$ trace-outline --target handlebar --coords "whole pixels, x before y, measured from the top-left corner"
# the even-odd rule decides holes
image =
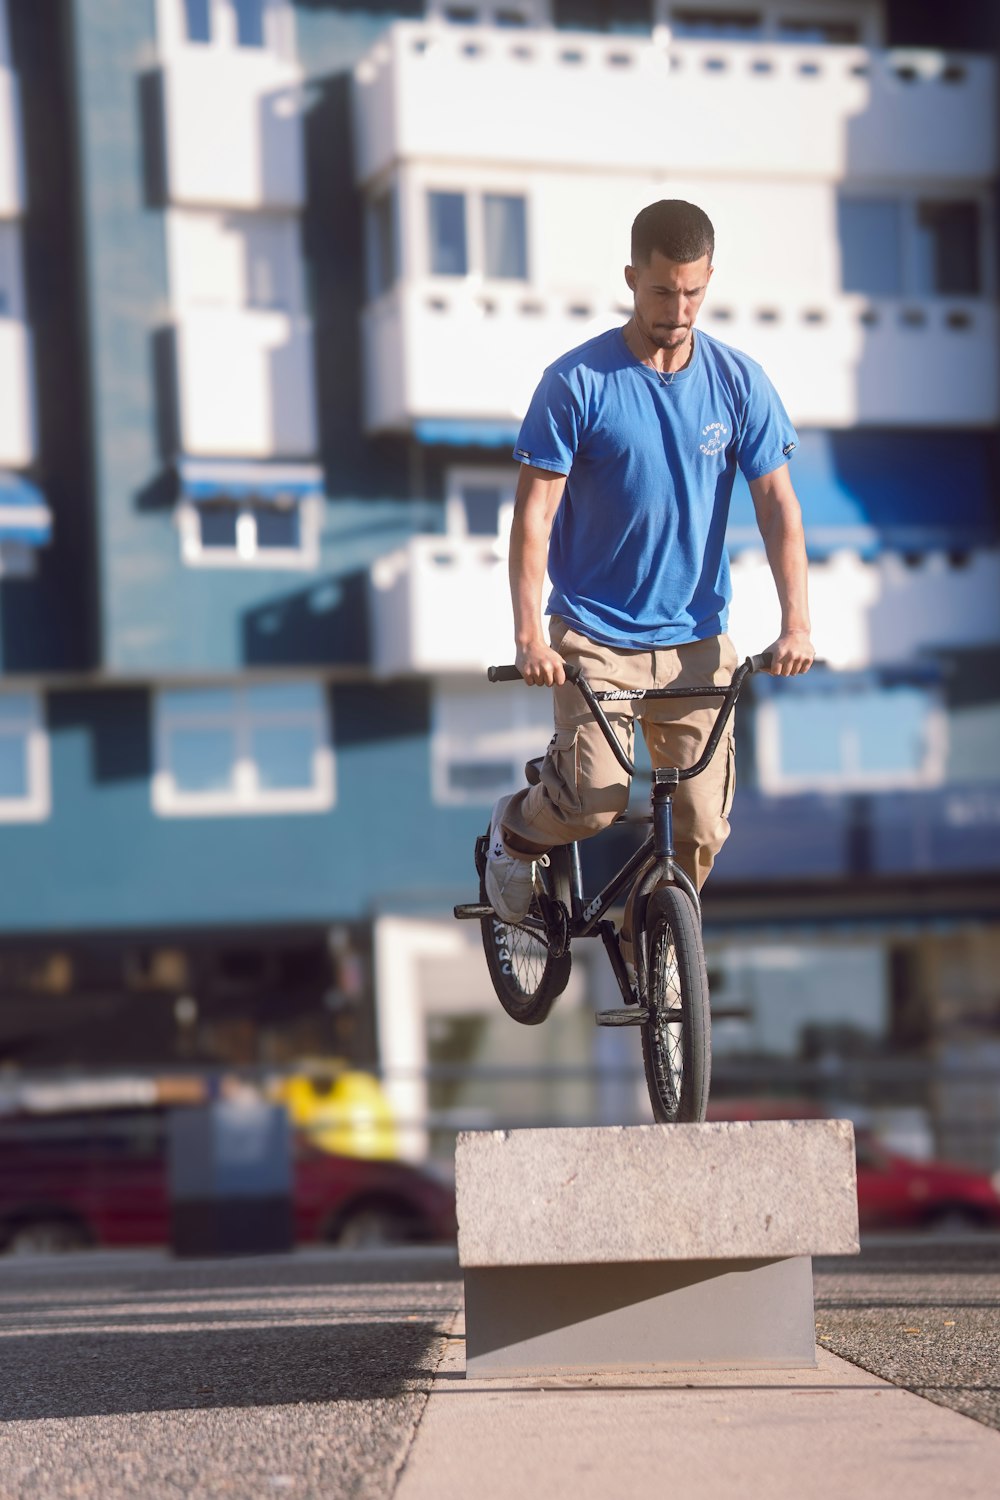
[[[492,683],[523,680],[522,674],[514,664],[499,666],[490,666],[487,670],[488,680]],[[747,658],[743,665],[744,676],[757,671],[769,670],[773,659],[771,652],[763,652]],[[578,683],[583,674],[581,668],[572,663],[564,663],[565,676],[567,681]],[[645,696],[652,696],[647,692]]]
[[[770,669],[773,653],[763,652],[746,658],[735,671],[728,687],[714,686],[692,689],[678,688],[651,689],[636,693],[634,697],[645,699],[706,696],[724,699],[700,758],[693,766],[677,770],[678,780],[685,780],[701,773],[711,761],[746,678],[757,671]],[[601,704],[601,699],[610,696],[620,699],[622,695],[594,691],[581,668],[567,662],[564,666],[566,679],[576,684],[604,735],[617,761],[629,776],[635,776],[639,770],[624,750]],[[487,672],[490,683],[523,680],[520,670],[514,665],[490,666]]]
[[[515,665],[505,665],[503,666],[490,666],[487,670],[488,680],[492,683],[519,680],[523,680],[522,673]],[[572,663],[564,663],[565,679],[571,682],[577,682],[582,674],[582,669]]]

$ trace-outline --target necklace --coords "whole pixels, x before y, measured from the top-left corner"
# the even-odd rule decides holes
[[[646,362],[656,375],[662,386],[669,388],[674,382],[677,371],[669,371],[669,376],[665,378],[663,374],[655,364],[652,354],[640,329],[637,320],[633,318],[633,325],[642,345],[646,353]]]

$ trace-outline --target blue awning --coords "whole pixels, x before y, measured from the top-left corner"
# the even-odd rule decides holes
[[[844,548],[870,558],[882,551],[917,553],[932,551],[966,551],[996,545],[1000,537],[1000,506],[997,502],[995,438],[982,430],[902,431],[859,428],[841,432],[811,431],[800,433],[800,445],[790,459],[790,472],[802,507],[809,555],[818,558]],[[740,475],[734,488],[727,539],[732,551],[761,546],[748,485]]]
[[[23,475],[0,471],[0,541],[14,541],[37,547],[47,544],[51,540],[52,526],[52,515],[40,490]]]
[[[416,421],[413,426],[413,434],[419,442],[429,445],[439,445],[473,447],[498,447],[513,448],[520,431],[520,422],[436,419]]]
[[[177,467],[183,496],[194,504],[227,501],[287,506],[297,503],[308,497],[323,494],[323,472],[317,464],[277,464],[222,460],[184,459],[178,461]]]

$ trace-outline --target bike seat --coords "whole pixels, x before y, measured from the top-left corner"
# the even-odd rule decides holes
[[[524,770],[526,779],[530,785],[538,785],[541,779],[541,770],[543,763],[544,757],[539,757],[526,762]]]

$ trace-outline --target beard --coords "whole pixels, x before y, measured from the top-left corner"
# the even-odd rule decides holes
[[[651,327],[648,335],[650,342],[662,349],[675,349],[686,343],[691,333],[691,325],[686,325],[679,327],[669,327],[665,325]]]

